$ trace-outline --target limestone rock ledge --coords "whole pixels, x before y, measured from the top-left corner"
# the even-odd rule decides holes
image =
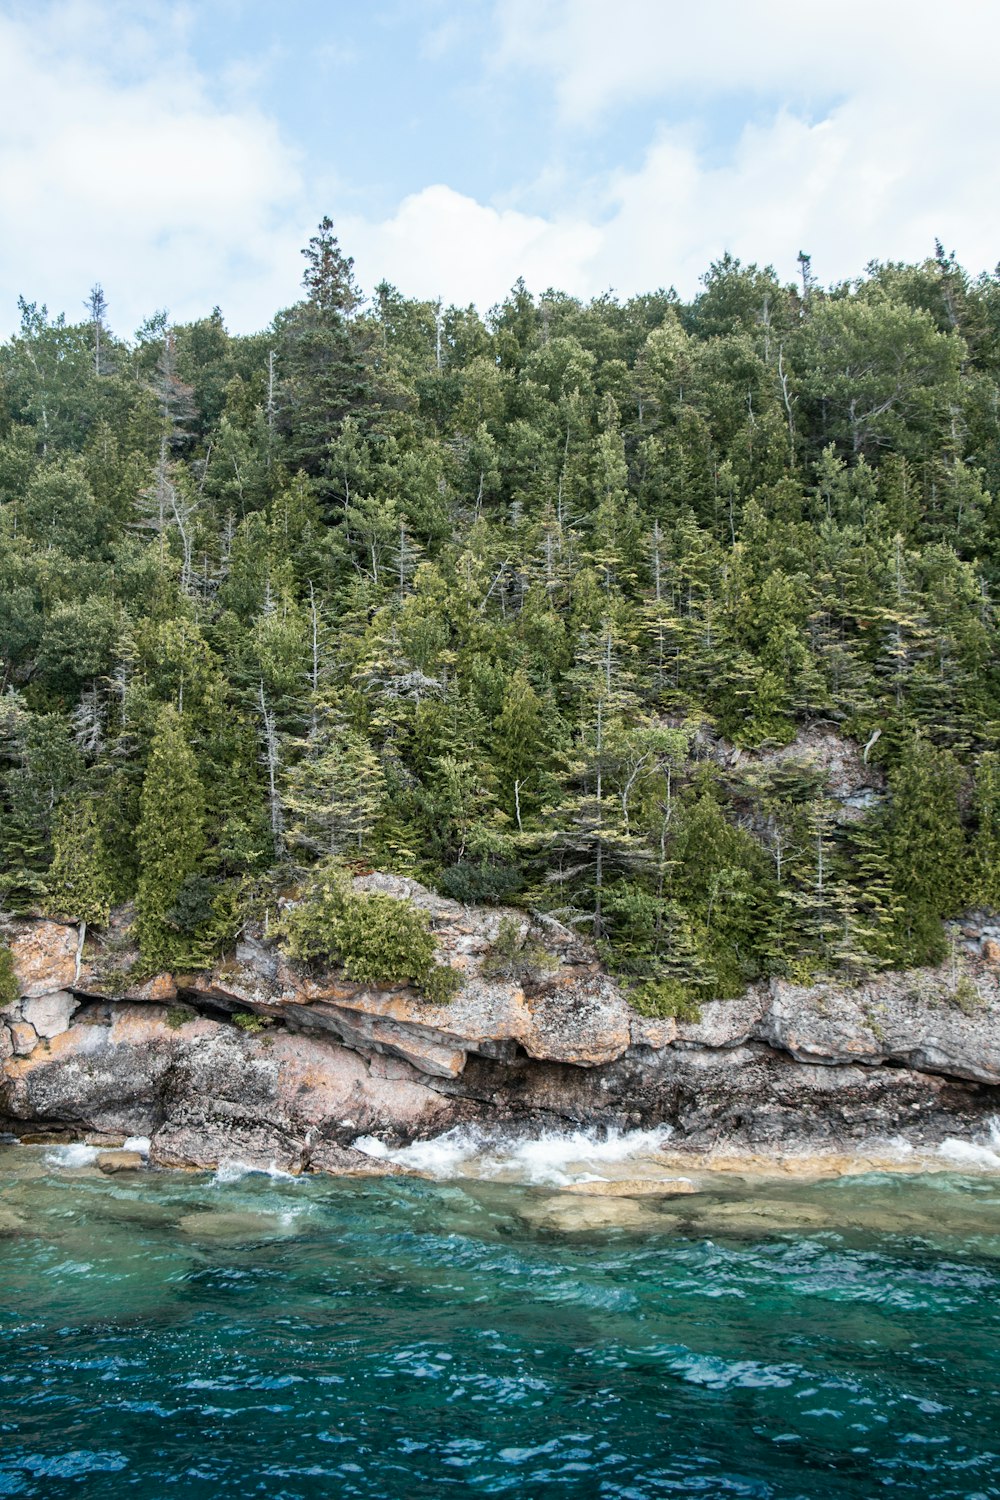
[[[987,919],[969,919],[960,930],[962,969],[885,974],[856,987],[770,983],[733,1000],[708,1002],[698,1024],[639,1017],[585,942],[550,918],[458,905],[404,878],[373,874],[356,882],[427,909],[443,959],[462,974],[463,986],[450,1005],[432,1005],[411,991],[359,987],[335,972],[305,972],[257,933],[245,936],[232,956],[204,975],[159,975],[131,984],[127,914],[120,913],[105,936],[81,949],[77,928],[44,920],[7,923],[22,997],[0,1013],[0,1127],[151,1136],[154,1162],[209,1167],[227,1159],[287,1171],[377,1169],[350,1144],[364,1133],[401,1141],[435,1133],[459,1122],[673,1124],[676,1143],[704,1150],[808,1144],[837,1148],[877,1135],[901,1134],[918,1147],[978,1126],[1000,1110],[1000,945]],[[546,970],[486,979],[481,967],[506,917],[551,955]],[[232,1012],[259,1017],[262,1030],[241,1030],[230,1023]]]

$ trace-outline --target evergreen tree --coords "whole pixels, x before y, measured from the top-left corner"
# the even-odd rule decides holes
[[[329,217],[325,217],[303,253],[307,264],[302,283],[308,296],[279,321],[282,382],[279,400],[279,423],[285,435],[289,461],[316,476],[328,471],[328,449],[345,418],[366,408],[370,398],[370,383],[359,348],[359,333],[351,319],[361,299],[353,281],[353,261],[342,254]]]
[[[1000,756],[994,750],[983,753],[976,768],[974,797],[973,801],[976,823],[971,842],[971,879],[975,901],[993,911],[1000,910]]]
[[[183,717],[170,704],[159,710],[140,801],[135,839],[140,864],[136,902],[136,932],[143,961],[150,969],[168,967],[184,955],[186,943],[173,914],[186,881],[197,872],[206,844],[204,791]]]
[[[899,956],[907,962],[935,962],[944,957],[945,943],[941,917],[961,910],[971,893],[969,857],[959,806],[961,771],[953,755],[918,736],[908,744],[890,776],[891,802],[886,821],[885,848],[893,890],[899,903]]]
[[[59,807],[54,834],[54,855],[47,879],[49,910],[63,918],[91,925],[100,925],[107,921],[115,894],[115,883],[95,805],[91,798],[77,804],[65,802]]]
[[[1000,570],[1000,293],[996,276],[972,280],[942,250],[920,265],[873,265],[858,282],[824,291],[803,258],[802,289],[782,285],[771,269],[722,258],[687,304],[671,293],[585,302],[550,289],[537,299],[522,282],[485,321],[475,310],[406,298],[384,283],[366,307],[328,219],[305,248],[302,299],[259,335],[231,335],[219,308],[187,325],[155,313],[129,342],[115,336],[99,287],[76,325],[23,301],[20,331],[0,346],[0,896],[12,908],[100,914],[139,889],[139,929],[150,964],[206,956],[230,892],[335,854],[416,875],[463,900],[515,899],[565,913],[597,936],[601,952],[654,1010],[737,989],[752,975],[861,972],[940,956],[942,924],[969,903],[999,905],[996,758],[1000,750],[1000,638],[994,601]],[[864,771],[859,794],[842,803],[798,763],[807,742]]]

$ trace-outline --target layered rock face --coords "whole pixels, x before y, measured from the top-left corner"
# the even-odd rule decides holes
[[[1000,1109],[1000,989],[995,931],[972,923],[961,932],[962,969],[885,975],[852,989],[829,985],[802,988],[775,981],[734,1000],[707,1003],[698,1024],[641,1018],[580,938],[549,918],[460,906],[402,878],[372,875],[357,880],[358,889],[381,891],[427,910],[444,959],[463,974],[463,987],[450,1005],[432,1005],[411,991],[363,988],[334,973],[306,973],[258,935],[205,975],[160,975],[130,987],[128,940],[122,918],[99,943],[82,952],[76,928],[40,921],[11,924],[9,934],[23,998],[0,1012],[0,1121],[17,1134],[60,1127],[76,1134],[151,1136],[153,1160],[170,1165],[211,1166],[227,1160],[284,1170],[374,1170],[352,1144],[362,1134],[400,1142],[461,1124],[673,1124],[675,1144],[697,1149],[848,1148],[866,1138],[901,1135],[916,1146],[975,1129]],[[514,956],[496,973],[495,946],[504,920],[531,938],[533,958]]]

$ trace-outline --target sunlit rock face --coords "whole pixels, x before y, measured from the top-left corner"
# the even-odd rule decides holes
[[[449,1005],[432,1005],[413,990],[370,987],[292,964],[262,933],[249,935],[209,973],[129,978],[137,956],[130,945],[127,911],[117,913],[107,933],[82,948],[77,928],[48,921],[20,921],[7,927],[22,996],[0,1013],[0,1121],[13,1130],[56,1128],[108,1137],[150,1136],[152,1160],[176,1166],[213,1166],[228,1160],[284,1171],[395,1170],[354,1150],[360,1135],[407,1142],[465,1122],[513,1125],[557,1121],[628,1126],[670,1123],[677,1141],[697,1150],[775,1150],[803,1144],[838,1150],[881,1135],[930,1144],[1000,1112],[1000,1004],[995,929],[972,916],[955,933],[963,949],[963,988],[958,992],[948,969],[883,975],[853,988],[771,982],[732,1000],[707,1002],[697,1023],[639,1017],[585,941],[550,918],[458,905],[400,877],[371,874],[356,884],[426,909],[443,959],[463,976],[462,987]],[[505,920],[530,940],[545,962],[503,977],[486,977],[482,968]]]

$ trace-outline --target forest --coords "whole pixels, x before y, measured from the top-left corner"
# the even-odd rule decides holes
[[[693,301],[662,290],[627,300],[530,293],[522,282],[491,312],[408,299],[385,282],[364,298],[328,218],[305,249],[302,299],[254,336],[230,335],[221,310],[182,325],[157,312],[130,339],[118,336],[99,285],[75,323],[22,298],[20,331],[0,347],[0,905],[102,927],[113,907],[134,902],[134,931],[147,969],[205,966],[284,895],[305,892],[329,937],[290,931],[299,956],[336,955],[349,873],[375,869],[411,875],[450,898],[549,912],[591,940],[641,1011],[669,1014],[775,974],[806,982],[946,959],[946,917],[1000,906],[1000,666],[995,595],[1000,573],[1000,271],[973,279],[941,246],[921,265],[871,263],[860,280],[823,288],[802,255],[800,284],[726,255],[709,268]],[[773,751],[820,727],[857,746],[882,790],[850,818],[815,764]],[[412,937],[386,924],[367,939],[402,952]],[[417,971],[382,952],[370,972]]]

